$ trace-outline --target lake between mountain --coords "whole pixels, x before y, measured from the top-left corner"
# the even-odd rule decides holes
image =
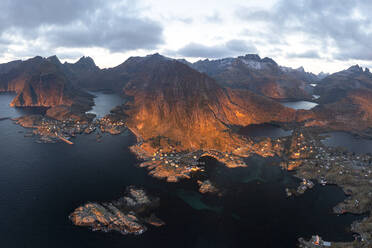
[[[10,248],[17,247],[59,248],[104,247],[239,247],[295,247],[299,236],[307,238],[314,234],[318,234],[331,241],[352,240],[352,234],[346,230],[356,218],[348,214],[339,216],[332,213],[332,207],[345,198],[341,189],[335,186],[317,186],[297,198],[286,198],[285,188],[297,185],[298,180],[279,168],[277,159],[264,159],[256,157],[247,160],[248,168],[229,169],[210,158],[201,158],[206,164],[207,175],[199,175],[209,178],[224,190],[223,197],[200,195],[194,179],[174,184],[165,182],[148,176],[146,170],[136,166],[138,162],[128,147],[135,142],[135,137],[128,132],[116,136],[104,135],[101,143],[97,143],[94,135],[81,135],[74,139],[74,146],[63,143],[51,144],[36,144],[34,138],[24,138],[26,129],[16,125],[10,120],[1,120],[0,125],[0,213],[1,224],[0,228],[2,247]],[[87,228],[73,226],[67,217],[75,208],[89,201],[110,201],[120,197],[128,185],[144,186],[150,193],[161,197],[161,205],[156,214],[167,223],[164,227],[150,229],[142,235],[136,236],[111,233],[92,232]],[[14,117],[24,114],[27,110],[10,108],[8,104],[13,97],[8,94],[0,94],[0,117]],[[97,95],[96,103],[102,102],[100,97],[108,98],[112,95]],[[104,116],[106,110],[97,115]]]
[[[343,147],[347,149],[348,151],[358,153],[372,153],[372,140],[359,137],[353,135],[345,132],[332,132],[324,134],[328,136],[328,137],[322,141],[325,145],[329,146],[338,147]]]
[[[291,101],[289,102],[281,102],[281,104],[287,107],[295,109],[301,109],[308,110],[313,108],[319,104],[313,102],[307,101]]]
[[[257,124],[259,125],[254,124],[244,127],[240,128],[239,133],[239,134],[252,137],[267,137],[276,138],[288,136],[292,134],[292,130],[285,130],[282,128],[276,125],[268,123],[264,123],[266,124]]]
[[[124,103],[124,99],[120,97],[120,96],[116,94],[99,91],[94,91],[96,92],[88,92],[96,97],[95,98],[94,100],[95,104],[92,108],[88,113],[92,113],[96,115],[97,118],[101,118],[105,115],[109,113],[111,109]]]

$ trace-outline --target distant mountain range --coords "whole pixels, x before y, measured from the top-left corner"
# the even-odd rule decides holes
[[[343,71],[329,75],[322,74],[316,75],[305,71],[302,67],[295,69],[280,66],[272,59],[250,54],[234,58],[215,60],[204,60],[193,63],[182,60],[171,59],[158,54],[141,57],[132,57],[116,67],[105,69],[98,68],[90,57],[83,57],[75,63],[61,63],[56,56],[47,58],[37,57],[24,61],[15,61],[0,65],[0,91],[12,91],[18,93],[10,105],[15,106],[42,106],[46,107],[67,106],[69,110],[84,113],[93,104],[92,96],[84,90],[110,90],[121,94],[129,100],[125,106],[118,107],[115,111],[125,118],[127,125],[137,136],[146,141],[157,139],[176,144],[183,149],[211,149],[228,150],[240,142],[240,137],[234,133],[232,127],[271,122],[302,122],[308,126],[326,126],[330,128],[359,130],[372,127],[372,74],[356,65]],[[321,104],[310,111],[297,111],[285,107],[276,100],[290,99],[311,100],[313,91],[321,97],[317,100]]]
[[[303,67],[296,69],[280,66],[273,60],[267,57],[262,59],[257,54],[249,54],[233,58],[227,58],[215,60],[201,60],[194,63],[190,63],[185,60],[179,60],[182,62],[201,72],[205,73],[215,79],[223,86],[234,88],[242,88],[250,90],[258,94],[266,96],[275,99],[311,99],[312,86],[309,84],[318,82],[327,75],[323,74],[316,75],[305,71]]]

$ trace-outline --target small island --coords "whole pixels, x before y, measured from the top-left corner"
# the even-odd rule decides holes
[[[112,231],[116,231],[122,234],[143,234],[147,229],[146,224],[158,227],[165,225],[163,221],[156,217],[152,211],[158,207],[160,199],[149,195],[147,193],[144,189],[132,186],[128,186],[126,190],[124,196],[113,202],[99,203],[88,203],[75,209],[73,213],[70,214],[69,219],[77,226],[82,226],[89,227],[94,231],[102,231],[107,232]]]

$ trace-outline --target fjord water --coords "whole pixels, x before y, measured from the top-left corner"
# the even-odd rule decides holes
[[[327,137],[322,141],[325,145],[335,147],[342,147],[347,149],[348,151],[358,153],[372,153],[372,140],[359,137],[353,135],[345,132],[329,132],[331,133],[326,133]]]
[[[101,91],[97,91],[93,92],[88,92],[96,97],[95,98],[94,100],[95,104],[92,108],[88,113],[92,113],[96,115],[97,118],[101,118],[105,115],[108,114],[113,107],[118,106],[124,103],[124,100],[119,95],[107,92]]]
[[[282,102],[282,106],[283,105],[290,108],[297,109],[301,109],[308,110],[313,108],[319,104],[313,102],[307,101],[291,101],[289,102]]]
[[[266,124],[259,124],[257,125],[255,124],[244,127],[239,130],[239,134],[252,137],[266,137],[277,138],[282,137],[289,136],[293,133],[292,132],[291,130],[285,130],[282,128],[276,125],[268,123],[264,123]]]
[[[148,176],[145,169],[135,166],[138,162],[127,147],[135,142],[135,138],[129,132],[116,136],[105,135],[101,143],[97,143],[94,135],[82,135],[74,139],[74,146],[63,143],[51,144],[36,144],[33,138],[24,138],[25,129],[16,125],[10,120],[2,120],[0,124],[0,217],[1,247],[35,247],[39,248],[64,247],[218,247],[295,247],[297,238],[303,236],[307,238],[316,233],[328,240],[352,240],[351,233],[346,231],[355,217],[351,215],[338,216],[331,213],[331,208],[345,197],[341,189],[334,186],[323,187],[318,185],[298,198],[285,198],[284,187],[295,186],[297,182],[290,174],[278,168],[276,159],[263,159],[256,157],[248,160],[248,168],[228,169],[212,159],[206,158],[201,159],[206,163],[208,177],[224,191],[224,197],[204,196],[198,193],[195,181],[189,180],[177,184],[167,183]],[[128,185],[144,186],[150,193],[161,197],[161,205],[156,214],[167,223],[165,227],[151,228],[142,235],[136,236],[113,233],[92,232],[87,228],[73,226],[67,217],[75,208],[89,201],[110,201],[120,197]],[[10,108],[8,105],[12,97],[6,94],[0,94],[0,117],[16,117],[30,110]]]

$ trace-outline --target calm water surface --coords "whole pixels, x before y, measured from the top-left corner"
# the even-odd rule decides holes
[[[239,134],[252,137],[267,137],[276,138],[288,136],[292,134],[292,130],[285,130],[278,126],[271,124],[265,123],[267,124],[261,124],[255,125],[255,124],[244,127],[239,130]]]
[[[314,101],[315,100],[320,98],[320,95],[312,95]]]
[[[323,187],[317,186],[298,198],[285,198],[284,187],[295,186],[297,182],[290,174],[279,169],[275,159],[266,160],[256,157],[247,160],[248,168],[228,169],[212,159],[205,158],[207,175],[200,175],[200,178],[208,177],[224,191],[224,197],[205,196],[198,193],[196,183],[192,180],[176,184],[167,183],[147,176],[145,169],[136,167],[138,162],[127,147],[136,141],[130,133],[114,136],[105,135],[101,143],[97,143],[94,135],[82,135],[74,139],[75,146],[62,143],[52,144],[37,144],[33,138],[24,138],[25,129],[13,124],[11,120],[0,121],[0,219],[1,247],[11,248],[28,247],[42,248],[59,247],[79,248],[84,247],[224,247],[294,247],[299,236],[309,237],[316,232],[328,240],[349,240],[353,238],[346,229],[356,217],[349,215],[338,216],[331,213],[332,206],[346,197],[339,188],[332,186]],[[117,233],[91,232],[88,228],[74,227],[68,219],[68,215],[78,206],[88,201],[110,201],[120,197],[128,185],[142,186],[161,198],[161,205],[156,214],[168,224],[160,228],[151,228],[141,236],[123,236]],[[0,116],[14,117],[28,111],[8,108],[12,96],[1,94],[0,99]]]
[[[329,132],[331,133],[326,133],[326,135],[331,137],[328,137],[322,141],[324,145],[335,147],[343,147],[347,149],[348,151],[358,153],[372,153],[372,141],[371,139],[367,139],[355,136],[345,132]]]
[[[283,105],[290,108],[297,109],[301,109],[308,110],[313,108],[319,104],[313,102],[307,101],[294,101],[292,102],[282,102]]]
[[[93,92],[88,92],[96,97],[95,98],[94,100],[95,104],[92,108],[88,113],[92,113],[96,115],[97,118],[101,118],[105,115],[109,113],[113,108],[120,105],[124,103],[124,99],[118,95],[117,94],[102,92],[97,91]]]

